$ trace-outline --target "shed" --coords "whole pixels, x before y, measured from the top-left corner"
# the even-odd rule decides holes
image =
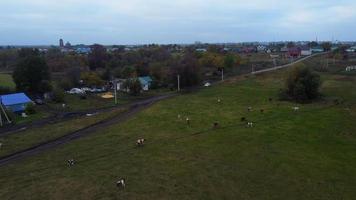
[[[4,95],[0,96],[1,105],[2,103],[5,107],[13,112],[19,113],[23,112],[28,104],[32,103],[31,99],[25,94],[23,93],[14,93],[16,94],[12,94]]]
[[[138,78],[141,84],[142,88],[144,91],[148,91],[151,86],[152,82],[153,81],[151,77],[147,76],[143,76],[145,77],[140,77]]]

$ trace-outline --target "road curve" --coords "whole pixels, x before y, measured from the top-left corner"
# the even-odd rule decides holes
[[[330,52],[322,52],[324,53],[319,53],[308,56],[297,60],[291,63],[279,66],[278,66],[271,68],[260,70],[252,72],[250,73],[253,74],[259,74],[267,72],[274,71],[280,69],[286,68],[294,65],[301,62],[313,57],[326,54]]]

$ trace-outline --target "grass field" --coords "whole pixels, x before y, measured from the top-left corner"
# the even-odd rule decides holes
[[[60,122],[55,124],[49,124],[39,128],[35,128],[27,131],[24,131],[18,134],[12,134],[5,136],[0,137],[0,141],[3,145],[0,151],[0,157],[8,155],[25,149],[38,144],[51,140],[58,138],[71,132],[76,131],[98,122],[114,116],[124,111],[124,109],[116,109],[109,112],[104,113],[100,113],[96,115],[89,117],[85,117],[79,118],[69,121]]]
[[[13,81],[12,76],[8,74],[4,74],[0,73],[0,86],[10,87],[8,88],[13,89],[15,89],[15,83]]]
[[[324,81],[322,89],[325,99],[312,104],[300,105],[300,112],[293,112],[294,103],[277,101],[278,90],[282,87],[285,71],[245,78],[240,77],[193,94],[188,94],[160,102],[131,119],[127,123],[115,125],[95,134],[25,160],[0,168],[0,199],[284,199],[356,199],[356,127],[354,123],[356,116],[356,77],[327,73],[321,74]],[[118,190],[114,184],[120,176],[126,179],[126,190]],[[143,148],[135,148],[135,140],[143,137],[148,140]],[[253,128],[247,128],[240,120],[242,116],[255,123]],[[78,164],[70,168],[66,164],[66,159],[74,158]],[[334,98],[340,98],[345,102],[339,106],[332,103]],[[191,123],[188,127],[184,119],[178,119],[178,115],[190,118]],[[213,122],[220,122],[220,128],[212,129]],[[247,111],[248,106],[254,107],[252,112]],[[223,100],[219,104],[217,98]],[[274,101],[269,101],[270,96]]]

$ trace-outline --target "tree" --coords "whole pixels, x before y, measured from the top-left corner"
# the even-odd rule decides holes
[[[51,90],[50,83],[50,74],[49,69],[45,61],[42,57],[35,55],[30,55],[26,57],[21,59],[20,59],[13,73],[13,78],[16,85],[17,90],[22,91],[28,92],[34,94],[42,94]]]
[[[175,86],[177,85],[177,75],[180,75],[180,85],[182,88],[185,87],[189,87],[194,86],[200,83],[201,74],[200,73],[200,69],[198,61],[194,56],[192,53],[186,53],[183,58],[171,64],[175,67],[170,68],[172,69],[171,75],[172,81]]]
[[[289,48],[295,47],[295,43],[293,42],[288,42],[287,45],[288,49]]]
[[[91,87],[98,87],[104,85],[104,82],[98,74],[93,72],[84,72],[86,73],[82,73],[81,78],[81,79],[86,86]]]
[[[324,50],[325,51],[330,51],[331,50],[331,46],[332,46],[330,42],[324,42],[323,44],[322,42],[322,47]]]
[[[138,78],[129,78],[131,79],[127,79],[124,83],[123,87],[129,89],[129,93],[132,95],[137,95],[141,93],[142,89],[142,87],[140,81],[139,82]]]
[[[286,88],[283,92],[289,99],[293,99],[297,101],[298,102],[304,103],[317,98],[320,96],[319,89],[321,85],[321,82],[319,74],[312,72],[310,68],[304,66],[304,65],[300,64],[300,65],[295,66],[290,72],[287,78],[286,83]]]
[[[317,47],[318,45],[318,43],[314,41],[310,42],[309,41],[308,46],[312,48],[314,47]]]
[[[105,67],[105,63],[107,58],[106,48],[104,46],[97,44],[95,44],[91,46],[92,50],[88,56],[89,62],[89,67],[91,70],[95,70],[98,68],[103,68]]]
[[[224,63],[224,68],[229,69],[233,68],[235,63],[236,63],[236,59],[235,58],[232,54],[229,54],[225,56]]]

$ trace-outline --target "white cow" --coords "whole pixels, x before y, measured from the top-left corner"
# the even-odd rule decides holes
[[[144,139],[139,139],[136,141],[136,145],[139,147],[142,147],[143,146],[145,141],[147,140]]]
[[[125,179],[121,178],[123,179],[119,179],[116,183],[116,186],[119,188],[125,188]]]
[[[301,108],[297,107],[293,107],[293,109],[295,112],[299,110]]]
[[[75,164],[75,160],[74,159],[70,159],[68,160],[67,161],[69,167],[76,165]]]
[[[248,122],[247,125],[247,127],[253,127],[253,122]]]

